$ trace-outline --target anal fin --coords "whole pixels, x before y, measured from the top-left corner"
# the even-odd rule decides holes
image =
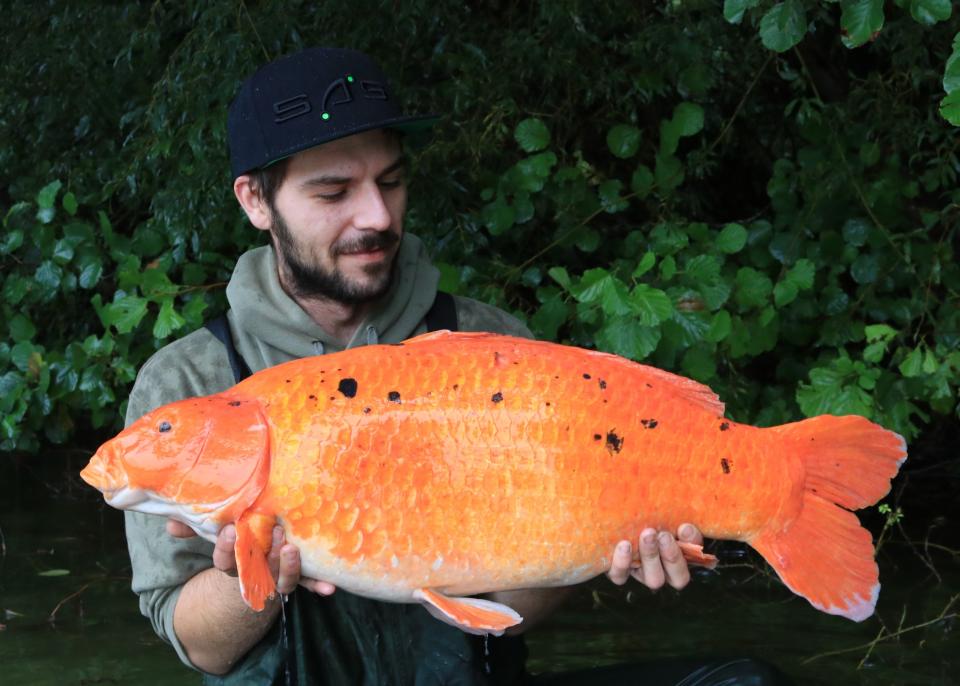
[[[275,518],[254,512],[245,512],[236,523],[236,534],[235,553],[239,580],[243,599],[250,608],[258,612],[264,609],[266,600],[275,596],[276,585],[267,560],[272,544],[272,532],[276,522]]]
[[[469,597],[448,597],[436,591],[424,588],[414,592],[414,597],[422,601],[429,613],[439,620],[457,627],[467,633],[478,635],[489,634],[500,637],[507,628],[522,623],[522,617],[508,606],[491,601]]]

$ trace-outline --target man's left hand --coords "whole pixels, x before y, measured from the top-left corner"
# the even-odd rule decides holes
[[[684,588],[690,582],[690,575],[687,563],[678,545],[676,540],[702,545],[703,537],[700,531],[691,524],[683,524],[679,527],[676,538],[671,532],[663,531],[659,532],[651,528],[642,530],[639,541],[639,565],[635,565],[632,545],[630,541],[625,540],[618,543],[614,552],[610,570],[606,574],[616,585],[623,585],[631,576],[652,590],[656,590],[666,584],[678,590]]]

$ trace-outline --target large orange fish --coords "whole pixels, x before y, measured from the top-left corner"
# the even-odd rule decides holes
[[[276,591],[265,557],[277,522],[301,552],[303,573],[365,596],[391,601],[424,603],[432,613],[469,632],[498,634],[522,618],[503,604],[463,597],[488,591],[576,584],[608,570],[613,546],[622,539],[636,540],[645,526],[674,531],[683,522],[696,523],[707,537],[745,541],[763,556],[789,588],[823,611],[860,621],[872,614],[880,587],[871,536],[850,510],[872,505],[885,494],[906,454],[903,438],[860,417],[823,416],[763,430],[723,418],[723,405],[709,388],[691,380],[605,353],[491,334],[437,332],[396,345],[371,346],[286,363],[258,373],[222,393],[173,403],[149,413],[101,447],[81,475],[116,507],[175,517],[212,541],[223,525],[235,522],[238,572],[245,601],[256,610]]]

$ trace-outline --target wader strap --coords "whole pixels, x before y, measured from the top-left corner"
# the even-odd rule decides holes
[[[456,304],[453,296],[447,292],[437,291],[434,302],[424,319],[427,325],[427,331],[447,330],[454,331],[458,331],[458,322]]]
[[[236,384],[251,375],[251,370],[237,350],[232,337],[226,315],[222,314],[217,318],[207,321],[204,325],[225,347]],[[447,330],[454,331],[458,330],[458,320],[455,300],[451,294],[438,290],[433,304],[425,316],[428,331]]]
[[[237,350],[229,327],[226,314],[225,313],[214,319],[206,322],[204,326],[223,344],[226,350],[229,362],[234,375],[235,383],[238,383],[251,375],[252,373],[249,367]]]

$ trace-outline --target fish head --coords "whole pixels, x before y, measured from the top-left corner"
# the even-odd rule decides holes
[[[269,468],[269,428],[260,403],[254,399],[220,394],[170,403],[146,414],[100,447],[80,474],[84,481],[102,492],[108,504],[116,508],[171,517],[189,525],[202,536],[213,539],[223,524],[233,521],[257,496],[266,484]]]

